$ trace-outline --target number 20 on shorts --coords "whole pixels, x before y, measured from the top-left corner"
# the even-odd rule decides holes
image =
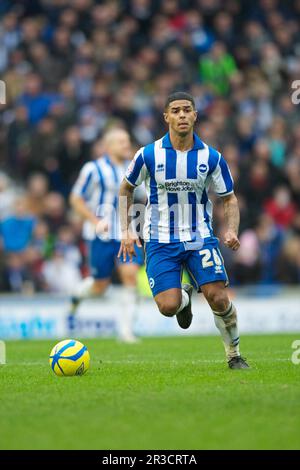
[[[219,266],[222,265],[222,261],[216,249],[214,248],[213,247],[212,251],[209,249],[204,249],[200,251],[199,250],[199,254],[204,257],[202,257],[202,264],[203,268],[205,268],[212,267],[214,264]]]

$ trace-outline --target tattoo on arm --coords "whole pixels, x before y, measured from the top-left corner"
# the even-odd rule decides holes
[[[237,236],[238,234],[240,219],[240,214],[237,199],[235,195],[231,195],[227,197],[224,197],[223,202],[225,220],[227,228],[227,229],[233,231]]]

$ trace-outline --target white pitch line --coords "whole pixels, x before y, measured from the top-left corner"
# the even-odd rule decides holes
[[[140,365],[147,364],[157,364],[157,361],[147,361],[125,360],[96,360],[91,363],[97,365],[104,366],[108,364],[110,365],[117,364],[131,365],[131,364],[135,365],[140,364]],[[218,364],[225,363],[225,360],[204,360],[206,359],[201,360],[183,361],[169,361],[165,360],[163,361],[159,361],[160,363],[173,365],[188,364],[194,365],[195,364]],[[12,366],[47,366],[47,362],[10,362],[5,365],[7,366],[11,365]],[[264,362],[291,362],[291,358],[277,358],[273,359],[259,359],[258,361],[259,363]],[[258,362],[255,359],[254,362]]]

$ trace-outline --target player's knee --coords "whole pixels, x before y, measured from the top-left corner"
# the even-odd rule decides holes
[[[124,286],[133,287],[135,287],[137,283],[138,266],[135,264],[121,264],[118,270],[121,281]]]
[[[124,286],[132,287],[136,287],[137,282],[136,275],[137,274],[131,274],[127,276],[126,275],[126,279],[125,277],[122,282]]]
[[[176,299],[167,299],[169,300],[165,300],[158,302],[158,306],[159,310],[163,315],[168,316],[170,317],[175,315],[179,307],[179,305]]]
[[[99,282],[95,281],[93,286],[92,291],[93,295],[102,295],[104,293],[108,286],[108,284],[101,281]]]
[[[222,290],[213,290],[208,293],[206,297],[209,304],[212,309],[219,312],[223,312],[224,311],[228,308],[229,302],[227,294],[224,290],[220,289]]]

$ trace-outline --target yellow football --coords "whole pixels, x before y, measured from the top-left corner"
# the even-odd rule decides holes
[[[55,374],[59,376],[69,376],[82,375],[88,370],[90,362],[90,356],[88,351],[86,347],[80,342],[76,340],[71,339],[67,339],[60,342],[54,346],[50,354],[49,358],[49,362],[52,369]]]

